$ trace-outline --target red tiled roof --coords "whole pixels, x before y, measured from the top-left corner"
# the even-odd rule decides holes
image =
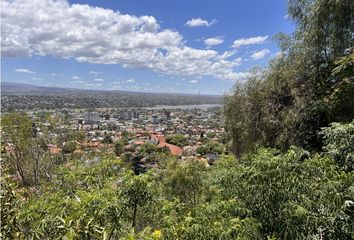
[[[158,140],[159,143],[166,142],[165,136],[163,135],[158,135],[152,134],[151,137],[152,140]]]
[[[145,143],[142,141],[135,141],[134,144],[139,145],[141,145]]]
[[[171,154],[176,155],[181,155],[183,153],[183,149],[177,146],[172,144],[166,143],[166,139],[164,135],[156,135],[152,134],[151,137],[151,139],[156,140],[159,142],[158,147],[168,147],[171,153]]]
[[[183,149],[178,146],[171,144],[169,144],[165,142],[160,142],[158,145],[158,147],[166,147],[164,146],[168,147],[171,153],[171,154],[176,155],[181,155],[183,153]]]
[[[157,137],[160,143],[165,142],[166,142],[166,140],[165,136],[161,135],[157,135]]]

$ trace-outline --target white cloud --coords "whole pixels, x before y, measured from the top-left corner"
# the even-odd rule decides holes
[[[209,38],[204,40],[205,45],[207,45],[209,47],[218,45],[223,43],[224,41],[222,37],[212,37],[214,38]]]
[[[265,42],[267,40],[268,36],[256,36],[258,37],[244,38],[243,38],[235,40],[232,46],[232,47],[237,48],[242,46],[249,45],[261,44]]]
[[[16,72],[25,73],[31,74],[35,74],[36,73],[28,69],[22,68],[20,68],[18,69],[13,70]]]
[[[108,84],[112,85],[117,85],[121,84],[121,81],[115,81]]]
[[[194,84],[199,82],[197,81],[199,80],[192,80],[188,82]]]
[[[33,77],[32,80],[38,81],[42,81],[43,79],[44,78]]]
[[[84,84],[86,84],[86,82],[81,80],[79,81],[75,81],[75,83]]]
[[[95,78],[94,81],[101,82],[103,82],[105,80],[101,78]]]
[[[231,59],[235,53],[225,53],[220,55],[217,51],[206,49],[198,49],[187,46],[181,34],[175,30],[162,29],[157,20],[152,16],[137,16],[124,14],[107,9],[79,4],[71,4],[65,0],[2,0],[1,5],[1,51],[2,57],[19,57],[35,55],[52,55],[59,58],[69,59],[71,58],[77,61],[99,64],[118,64],[125,68],[138,68],[149,69],[160,74],[182,77],[193,77],[209,76],[229,80],[237,80],[245,75],[235,71],[234,67],[240,64]],[[210,22],[202,19],[192,19],[188,25],[193,26],[210,26],[216,23],[216,19]],[[99,72],[91,71],[94,76]]]
[[[56,76],[56,74],[54,73],[49,74],[52,76]]]
[[[80,80],[81,78],[77,76],[73,76],[72,79],[75,80]]]
[[[136,81],[132,78],[127,80],[126,81],[126,82],[131,83],[135,83]]]
[[[236,51],[234,50],[230,51],[225,51],[223,54],[218,56],[218,59],[223,60],[227,59],[234,55],[235,55]]]
[[[214,19],[213,20],[209,22],[206,20],[199,18],[193,18],[189,20],[185,23],[185,26],[192,27],[199,27],[204,26],[209,27],[217,23],[217,21],[218,20]]]
[[[102,72],[92,71],[89,72],[89,73],[95,76],[100,76],[98,75],[102,74]]]
[[[269,55],[270,51],[267,49],[262,49],[264,50],[254,52],[251,56],[252,59],[256,60],[264,58],[268,53]]]

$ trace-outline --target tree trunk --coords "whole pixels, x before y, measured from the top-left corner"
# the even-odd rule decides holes
[[[19,174],[21,178],[22,182],[22,183],[24,186],[28,186],[28,184],[25,178],[24,174],[20,165],[18,161],[16,161],[16,167]]]
[[[136,226],[136,222],[137,210],[138,206],[136,204],[133,209],[133,216],[132,227],[134,228]]]
[[[21,178],[22,182],[22,183],[24,186],[28,186],[28,184],[23,172],[23,170],[20,163],[22,158],[21,159],[21,154],[15,150],[15,153],[13,155],[15,162],[17,171]]]
[[[37,155],[36,157],[32,157],[35,159],[34,174],[34,180],[35,184],[38,184],[39,180],[39,160]]]

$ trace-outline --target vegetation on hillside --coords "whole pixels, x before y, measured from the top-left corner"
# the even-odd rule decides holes
[[[354,18],[354,2],[349,0],[335,1],[289,0],[289,16],[298,25],[295,32],[291,37],[280,33],[277,37],[282,54],[273,60],[264,72],[256,71],[245,83],[237,83],[232,94],[225,97],[224,111],[226,130],[222,141],[225,145],[213,143],[213,134],[207,135],[205,142],[197,150],[199,154],[234,152],[229,155],[223,155],[210,166],[201,158],[189,158],[182,160],[172,156],[166,148],[158,148],[152,143],[142,144],[135,153],[125,148],[126,132],[122,136],[122,140],[115,142],[112,153],[104,152],[95,155],[76,151],[79,132],[59,127],[64,120],[48,118],[49,125],[40,127],[49,131],[39,136],[36,132],[36,126],[25,114],[13,113],[2,117],[2,170],[0,195],[1,205],[1,239],[144,239],[148,240],[171,239],[348,239],[354,239],[354,54],[353,46]],[[47,144],[52,142],[50,130],[57,133],[56,144],[66,149],[59,154],[51,154]],[[185,147],[185,135],[175,135],[167,138],[168,142]]]

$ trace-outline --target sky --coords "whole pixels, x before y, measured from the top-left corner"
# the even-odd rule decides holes
[[[287,8],[285,0],[266,1],[262,0],[217,0],[117,0],[111,1],[91,0],[1,0],[1,82],[11,82],[26,83],[35,85],[89,89],[149,92],[186,93],[220,95],[229,92],[236,81],[244,81],[254,67],[266,68],[268,61],[280,54],[273,36],[279,32],[290,33],[294,30],[294,25],[287,19]]]

